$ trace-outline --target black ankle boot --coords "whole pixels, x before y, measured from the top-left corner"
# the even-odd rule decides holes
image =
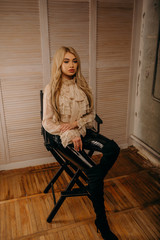
[[[106,219],[96,219],[95,222],[95,224],[97,228],[97,233],[98,231],[99,230],[104,240],[118,240],[118,239],[111,231],[109,227],[108,223]]]

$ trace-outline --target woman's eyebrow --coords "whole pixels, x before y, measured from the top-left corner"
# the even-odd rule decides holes
[[[64,60],[71,60],[68,58],[64,58]],[[73,58],[72,60],[77,60],[77,58]]]

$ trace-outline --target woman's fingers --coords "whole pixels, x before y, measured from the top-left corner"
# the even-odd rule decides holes
[[[74,145],[74,149],[77,151],[83,150],[82,149],[82,142],[81,137],[74,137],[76,138],[72,139],[72,141]],[[66,124],[61,124],[60,128],[60,132],[62,133],[68,130],[73,129],[73,128],[72,124],[68,123],[64,123]]]
[[[80,140],[80,143],[79,148],[82,152],[82,140]]]
[[[62,133],[68,130],[69,130],[73,129],[77,127],[77,121],[70,123],[62,123],[60,127],[60,132],[62,132]]]
[[[68,124],[62,124],[60,128],[60,132],[64,132],[70,129],[70,125]]]
[[[76,140],[74,143],[74,149],[77,151],[79,151],[79,144]]]
[[[77,151],[82,150],[82,141],[80,137],[75,137],[72,141],[74,145],[74,149]]]

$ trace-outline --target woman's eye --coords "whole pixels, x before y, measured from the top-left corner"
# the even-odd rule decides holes
[[[75,63],[77,63],[77,60],[72,61]]]
[[[68,63],[70,61],[64,61],[64,63]]]

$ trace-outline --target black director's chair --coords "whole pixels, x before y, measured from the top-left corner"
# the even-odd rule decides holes
[[[86,184],[82,183],[82,182],[79,178],[83,179],[83,182],[87,183],[88,177],[84,174],[83,170],[95,166],[95,164],[92,160],[91,157],[95,151],[91,150],[90,150],[88,154],[83,150],[81,151],[81,155],[80,153],[75,151],[76,155],[74,155],[74,158],[66,156],[58,146],[56,142],[50,142],[49,137],[49,133],[45,131],[45,130],[42,125],[41,129],[41,133],[43,136],[44,140],[44,144],[47,150],[50,151],[59,164],[60,166],[59,170],[58,171],[50,182],[47,186],[44,191],[44,193],[48,193],[49,190],[52,189],[53,199],[54,203],[54,207],[48,217],[46,221],[50,223],[54,217],[64,201],[66,197],[83,196],[88,196],[90,199],[90,195],[88,190]],[[71,180],[65,190],[61,192],[61,196],[57,202],[56,199],[54,191],[54,184],[62,173],[64,171],[70,176]],[[41,89],[40,93],[41,111],[40,113],[41,115],[41,121],[43,118],[43,92]],[[101,125],[102,121],[96,114],[95,120],[97,123],[97,132],[99,132],[100,128],[100,123]],[[73,187],[76,183],[78,187]]]

